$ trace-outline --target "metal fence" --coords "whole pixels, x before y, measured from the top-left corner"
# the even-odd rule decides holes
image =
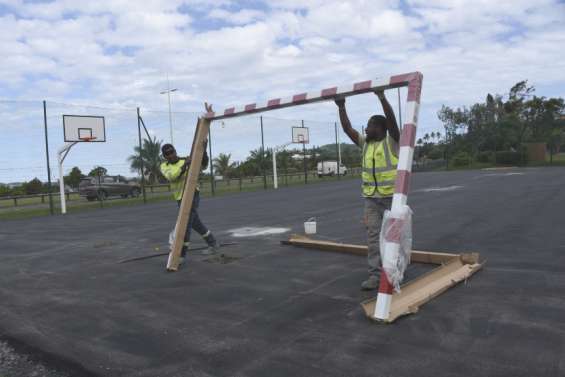
[[[37,195],[0,195],[0,207],[7,202],[12,206],[22,206],[36,198],[42,204],[49,202],[51,213],[55,213],[58,206],[58,179],[57,152],[64,145],[63,130],[63,115],[92,115],[105,117],[106,143],[78,143],[69,153],[64,162],[63,173],[66,177],[73,167],[78,167],[85,176],[98,166],[104,167],[109,175],[119,175],[142,181],[148,177],[138,169],[132,168],[132,161],[138,153],[135,148],[140,147],[144,139],[152,139],[162,143],[172,142],[181,156],[189,155],[199,112],[172,112],[135,108],[110,107],[42,101],[0,101],[0,127],[2,131],[3,147],[0,151],[0,184],[13,187],[36,178],[50,186],[51,195],[44,193]],[[307,148],[331,144],[336,145],[333,160],[339,160],[337,142],[343,137],[335,122],[322,122],[298,119],[281,119],[273,117],[249,116],[215,122],[211,130],[209,146],[210,162],[220,154],[229,155],[236,166],[241,165],[251,153],[258,153],[266,160],[266,152],[291,142],[292,127],[299,126],[308,127],[310,143]],[[239,187],[243,190],[252,184],[265,189],[273,186],[272,170],[269,161],[263,161],[259,178],[242,176],[219,182],[214,179],[213,163],[206,170],[208,182],[203,181],[203,187],[213,195],[217,192]],[[280,184],[299,182],[299,171],[280,168]],[[151,190],[155,190],[154,182],[142,182],[146,198],[148,192],[151,198]],[[304,182],[316,179],[315,173],[302,174]],[[303,146],[290,144],[285,148],[301,150]],[[71,193],[66,195],[69,201],[76,200],[78,196]]]

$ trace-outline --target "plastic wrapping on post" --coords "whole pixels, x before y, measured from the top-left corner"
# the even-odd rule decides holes
[[[405,205],[397,212],[392,212],[388,210],[384,213],[380,237],[380,251],[383,268],[386,273],[389,281],[396,291],[400,292],[400,283],[402,282],[405,270],[410,262],[410,255],[412,247],[412,211],[409,206]],[[387,242],[389,245],[388,249],[386,246]],[[392,243],[395,247],[390,247]]]
[[[175,240],[176,228],[176,224],[175,226],[171,232],[169,234],[169,250],[172,251]]]

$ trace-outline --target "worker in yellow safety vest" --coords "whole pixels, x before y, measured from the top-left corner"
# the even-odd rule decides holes
[[[340,120],[343,130],[356,145],[362,149],[362,195],[364,199],[364,217],[367,228],[369,277],[361,285],[362,290],[370,290],[378,288],[379,284],[381,262],[379,242],[382,221],[385,210],[391,207],[394,190],[398,160],[399,140],[400,134],[394,113],[382,90],[376,92],[386,116],[374,115],[368,120],[364,135],[360,134],[352,127],[346,111],[344,98],[339,98],[334,101],[338,107]]]
[[[161,149],[165,161],[160,165],[160,169],[164,177],[170,182],[174,197],[177,201],[179,208],[183,195],[186,175],[191,163],[190,157],[182,158],[179,157],[173,145],[169,144],[164,144]],[[200,198],[199,193],[199,187],[197,186],[195,191],[190,215],[185,235],[183,247],[181,253],[181,263],[183,262],[190,244],[191,229],[193,229],[202,236],[209,247],[202,254],[214,254],[218,249],[218,244],[214,236],[208,228],[204,225],[199,216],[198,211]],[[203,169],[207,166],[209,158],[206,152],[204,152],[201,169]]]

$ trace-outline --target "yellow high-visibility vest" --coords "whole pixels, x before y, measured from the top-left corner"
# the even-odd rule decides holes
[[[386,136],[382,141],[365,142],[363,146],[362,171],[362,191],[364,197],[387,197],[393,195],[397,171],[398,158],[393,154]]]
[[[187,170],[185,174],[181,176],[182,168],[186,159],[180,158],[176,163],[169,163],[167,160],[160,165],[160,169],[163,175],[170,183],[173,196],[177,201],[182,199],[184,185],[186,177]],[[196,187],[197,191],[200,188]]]

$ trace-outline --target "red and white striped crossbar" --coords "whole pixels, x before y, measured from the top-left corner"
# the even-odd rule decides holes
[[[301,105],[331,100],[371,92],[406,86],[409,86],[408,101],[410,101],[411,96],[417,95],[417,101],[419,103],[422,74],[418,72],[414,72],[406,74],[396,75],[389,77],[363,81],[349,85],[339,86],[327,88],[320,91],[297,94],[291,97],[271,99],[263,103],[253,103],[237,107],[231,107],[219,112],[212,112],[204,114],[204,117],[211,120],[216,120],[263,112]]]

